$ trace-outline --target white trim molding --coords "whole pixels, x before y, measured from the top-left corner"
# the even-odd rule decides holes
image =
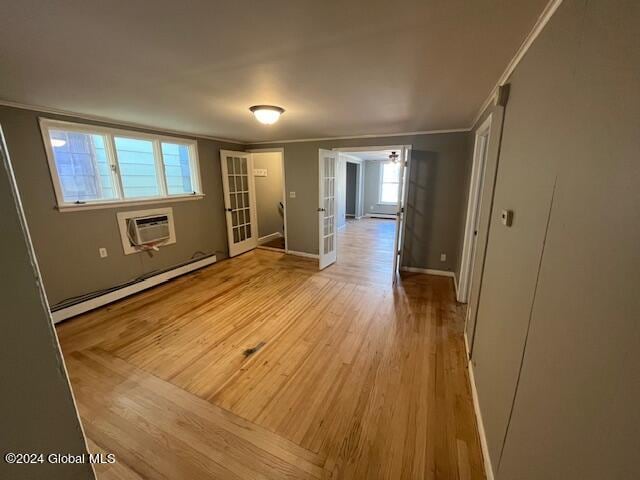
[[[469,186],[462,255],[460,274],[460,289],[456,296],[457,300],[462,303],[467,303],[469,294],[472,277],[475,246],[478,240],[478,234],[476,230],[481,209],[482,198],[484,187],[485,174],[488,155],[493,113],[491,113],[476,131],[474,145],[471,177]]]
[[[71,205],[58,206],[56,209],[61,212],[75,212],[79,211],[115,208],[139,206],[165,204],[175,203],[187,201],[200,200],[204,199],[206,194],[193,194],[191,195],[177,195],[170,198],[163,197],[163,198],[143,200],[133,201],[93,202],[89,204],[84,204],[79,206]]]
[[[528,35],[527,35],[495,85],[489,95],[480,108],[468,130],[472,130],[490,104],[495,101],[499,88],[505,84],[515,69],[527,52],[535,40],[540,34],[553,15],[562,3],[562,0],[550,0],[538,18]]]
[[[452,271],[441,270],[420,268],[416,267],[402,266],[400,270],[415,273],[419,273],[431,275],[451,277],[455,279],[455,273]]]
[[[473,362],[468,360],[468,369],[469,381],[471,389],[472,397],[478,432],[480,440],[484,463],[486,479],[489,480],[494,480],[494,474],[491,460],[481,411],[474,377]],[[464,337],[468,352],[468,340],[465,332]]]
[[[290,250],[286,250],[285,253],[288,254],[301,257],[313,259],[319,259],[319,255],[305,252]]]
[[[258,245],[262,245],[276,239],[284,237],[284,235],[280,232],[276,232],[271,234],[261,237],[258,238]]]
[[[333,140],[345,140],[356,139],[375,138],[396,137],[420,135],[431,135],[453,133],[468,132],[470,128],[456,128],[454,129],[432,130],[395,133],[366,134],[350,136],[326,137],[306,138],[302,139],[274,140],[254,142],[246,142],[251,145],[274,144],[281,144],[307,142]],[[351,151],[359,151],[366,150],[367,148],[354,147]],[[337,148],[333,150],[342,150]]]
[[[58,310],[51,312],[53,323],[57,323],[64,320],[116,301],[160,284],[179,276],[215,263],[217,260],[215,255],[166,271],[145,279],[141,281],[80,303]]]
[[[457,299],[458,295],[459,290],[457,277],[456,276],[454,271],[454,275],[451,277],[453,278],[455,294],[455,295]]]
[[[374,218],[391,219],[395,219],[398,217],[394,214],[365,213],[364,217],[369,218]]]

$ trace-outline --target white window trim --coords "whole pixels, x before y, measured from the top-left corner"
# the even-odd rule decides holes
[[[378,196],[378,205],[398,205],[398,201],[394,202],[386,202],[382,200],[382,189],[384,174],[384,165],[393,163],[390,161],[381,161],[380,164],[379,173]],[[396,182],[396,185],[399,185],[399,182]]]
[[[64,121],[40,117],[39,122],[55,194],[58,211],[76,211],[101,208],[112,208],[125,205],[143,205],[201,199],[205,196],[202,190],[197,144],[196,140],[186,138],[139,132],[130,130]],[[119,198],[112,200],[106,200],[88,201],[83,203],[65,202],[52,148],[50,138],[49,131],[56,128],[70,131],[106,135],[106,148],[109,162],[116,166],[117,172],[113,172],[113,181]],[[114,140],[115,136],[152,141],[153,145],[160,195],[151,197],[139,197],[128,199],[124,198],[122,186]],[[164,172],[164,164],[161,151],[161,142],[188,145],[192,185],[195,193],[189,194],[168,194]]]

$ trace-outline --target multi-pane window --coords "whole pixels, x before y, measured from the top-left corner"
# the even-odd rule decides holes
[[[63,196],[65,198],[88,202],[89,201],[110,200],[117,198],[112,169],[109,163],[106,151],[106,140],[103,135],[59,130],[49,130],[51,145],[55,159],[56,170]]]
[[[196,143],[191,140],[160,136],[50,120],[42,120],[41,124],[58,201],[60,207],[87,204],[105,204],[117,202],[138,201],[201,194]]]
[[[152,141],[139,139],[115,136],[114,140],[116,154],[123,191],[125,198],[154,197],[160,195],[160,185],[156,169],[156,161],[154,157],[154,147]]]
[[[193,189],[191,166],[188,145],[162,142],[162,153],[164,169],[169,194],[181,194],[190,193]]]
[[[393,162],[386,162],[381,164],[379,196],[379,203],[384,204],[398,204],[398,196],[400,177],[399,179],[400,165],[401,164]]]

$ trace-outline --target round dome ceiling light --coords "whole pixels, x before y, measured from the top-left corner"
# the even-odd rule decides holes
[[[253,113],[255,117],[260,123],[270,125],[276,123],[279,119],[280,115],[286,111],[282,108],[277,106],[267,105],[257,105],[249,108],[249,110]]]

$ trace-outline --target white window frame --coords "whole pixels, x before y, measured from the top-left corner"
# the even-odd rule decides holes
[[[390,161],[381,161],[380,164],[379,174],[378,195],[378,205],[398,205],[399,199],[394,202],[387,202],[382,200],[382,189],[384,177],[384,164],[394,164]],[[400,180],[394,184],[399,185]]]
[[[123,205],[140,205],[200,199],[204,197],[201,180],[197,144],[196,140],[179,137],[145,133],[137,131],[43,118],[39,118],[39,123],[48,161],[49,168],[56,198],[57,208],[61,211],[73,211],[100,208],[111,208]],[[91,134],[104,135],[108,161],[112,168],[112,176],[117,198],[112,200],[100,200],[81,202],[65,202],[61,183],[59,178],[49,132],[53,129],[60,129],[68,131]],[[153,141],[154,158],[160,194],[156,196],[129,198],[124,197],[114,137]],[[195,193],[185,194],[168,194],[167,186],[161,147],[162,142],[183,145],[189,147],[189,155],[192,186]]]

